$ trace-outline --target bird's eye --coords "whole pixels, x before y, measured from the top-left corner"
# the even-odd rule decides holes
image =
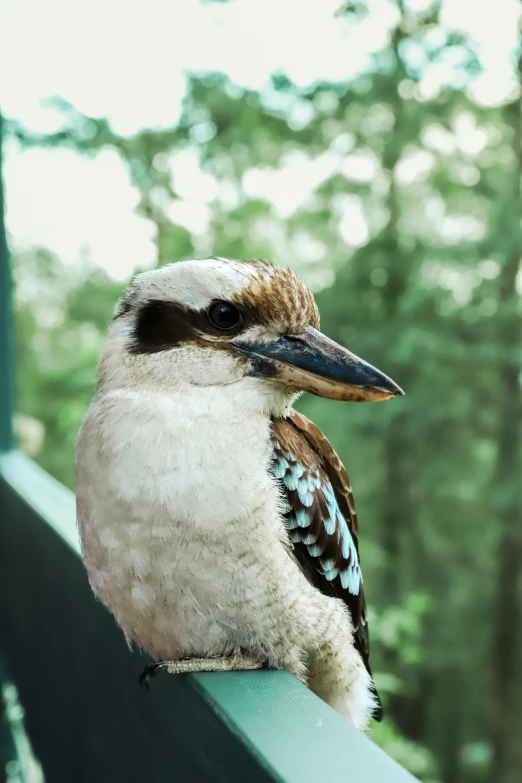
[[[229,331],[236,328],[242,324],[242,314],[235,306],[223,301],[217,301],[210,306],[207,313],[210,323],[215,327],[224,331]]]

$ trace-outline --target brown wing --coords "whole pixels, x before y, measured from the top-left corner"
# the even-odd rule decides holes
[[[287,419],[273,419],[271,433],[273,448],[272,470],[277,478],[281,480],[289,505],[286,521],[289,536],[294,545],[294,554],[304,573],[312,584],[324,593],[342,599],[348,605],[354,630],[354,642],[371,675],[369,663],[369,637],[357,539],[357,520],[352,492],[346,472],[338,456],[320,430],[305,416],[293,410]],[[381,704],[374,714],[378,720],[382,717]]]

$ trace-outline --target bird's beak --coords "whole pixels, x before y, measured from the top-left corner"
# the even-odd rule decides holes
[[[272,379],[293,388],[331,399],[347,401],[377,401],[404,394],[403,390],[392,380],[380,371],[313,328],[309,327],[300,335],[285,335],[269,343],[259,342],[235,341],[233,343],[240,352],[249,356],[251,363],[250,375]]]

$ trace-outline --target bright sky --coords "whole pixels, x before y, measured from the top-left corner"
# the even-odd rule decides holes
[[[59,115],[41,106],[41,100],[58,94],[86,114],[108,117],[117,133],[129,134],[144,126],[169,126],[176,122],[185,86],[184,71],[223,71],[240,84],[263,90],[272,72],[281,70],[301,86],[319,79],[346,80],[365,67],[367,55],[383,45],[394,12],[388,0],[368,0],[370,14],[355,35],[334,13],[341,0],[233,0],[229,3],[201,4],[196,0],[107,0],[0,0],[0,105],[4,114],[37,131],[51,131],[58,127]],[[85,250],[115,278],[125,278],[135,266],[154,262],[151,225],[133,213],[138,197],[117,154],[107,151],[90,160],[64,150],[32,150],[21,153],[13,143],[7,145],[4,175],[6,184],[8,229],[14,246],[43,245],[58,253],[67,262],[75,263]],[[486,104],[503,101],[513,87],[510,58],[516,39],[520,0],[445,0],[444,24],[463,30],[476,41],[485,71],[473,88],[477,99]],[[252,174],[249,186],[273,199],[281,214],[288,214],[299,202],[300,195],[321,180],[322,164],[293,161],[269,183]],[[213,193],[213,183],[198,170],[197,158],[184,153],[173,164],[187,205],[179,219],[197,233],[205,230],[206,205]],[[426,90],[433,89],[449,75],[434,68],[427,81]],[[360,216],[353,220],[354,244],[365,240]],[[421,9],[427,0],[410,0],[410,6]],[[324,177],[332,162],[324,159]]]

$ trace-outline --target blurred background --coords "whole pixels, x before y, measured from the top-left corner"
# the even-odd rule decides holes
[[[422,780],[449,783],[519,783],[522,779],[522,568],[520,390],[522,211],[522,57],[520,0],[375,0],[359,1],[237,0],[214,2],[151,0],[146,3],[0,0],[0,104],[3,114],[6,217],[15,278],[18,441],[27,454],[72,489],[74,440],[94,388],[96,363],[117,298],[134,272],[177,260],[214,255],[267,258],[295,269],[315,291],[325,332],[389,374],[406,390],[407,397],[382,406],[351,406],[309,397],[298,406],[323,429],[347,465],[358,507],[364,577],[370,605],[374,669],[388,716],[371,737]]]

